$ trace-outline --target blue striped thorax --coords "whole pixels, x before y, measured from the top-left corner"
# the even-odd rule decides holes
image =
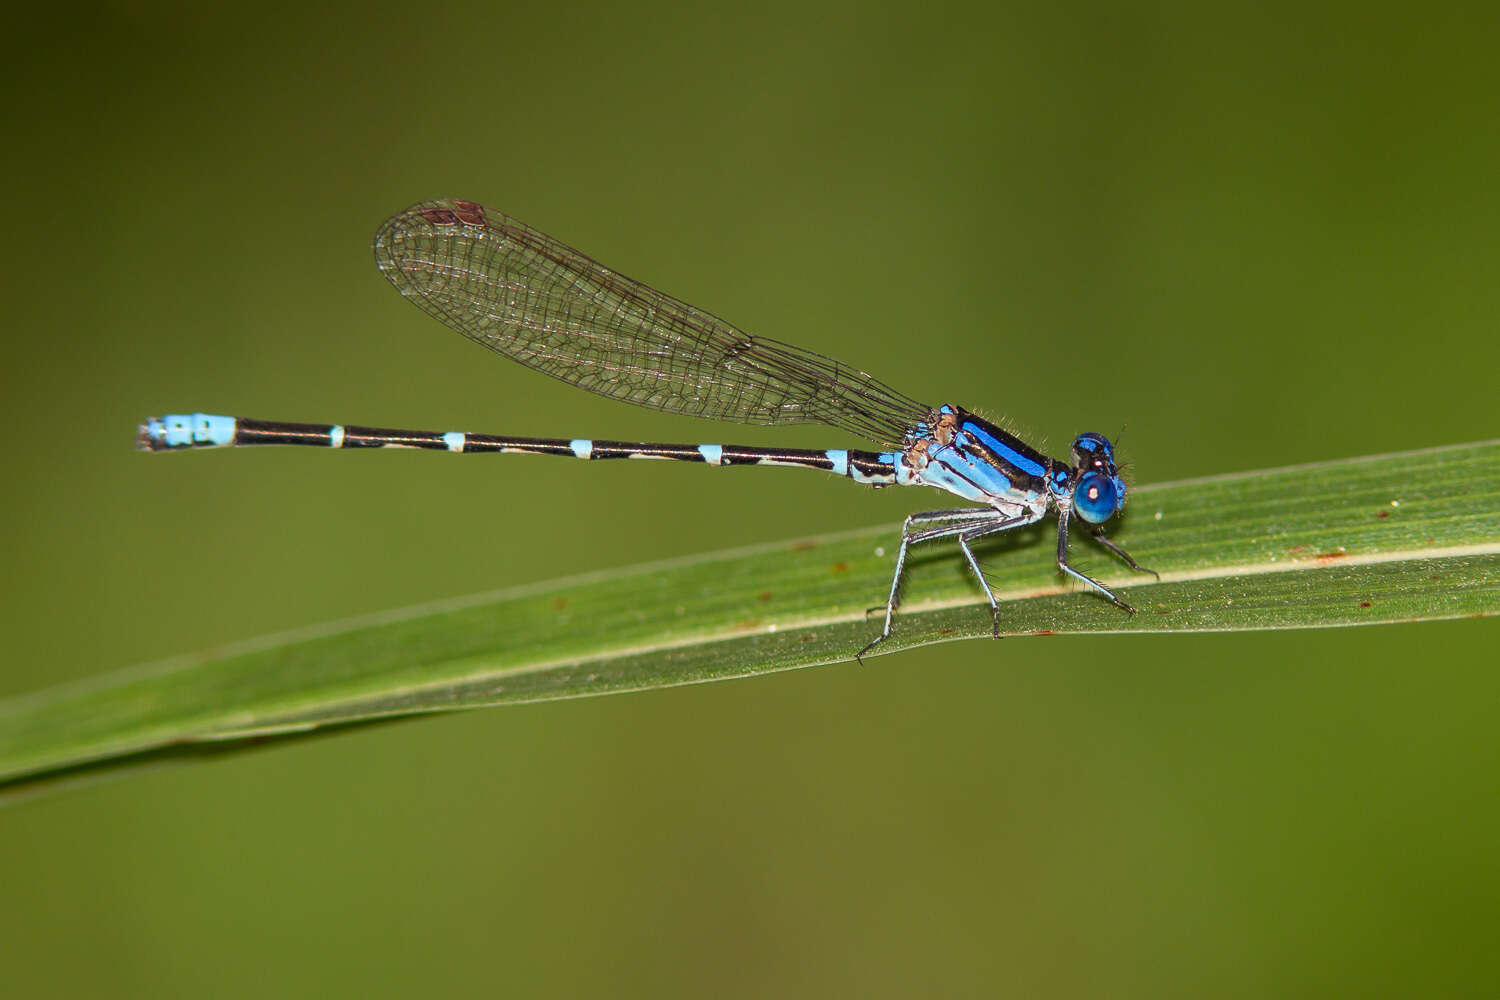
[[[913,429],[899,463],[901,478],[943,489],[965,499],[1006,509],[1020,507],[1042,514],[1051,503],[1070,508],[1091,525],[1105,522],[1124,505],[1125,485],[1118,475],[1111,444],[1103,435],[1091,432],[1080,435],[1072,445],[1072,464],[1049,458],[995,425],[954,405],[942,405]]]
[[[913,477],[925,485],[935,486],[971,501],[1009,507],[1026,507],[1043,513],[1050,499],[1048,479],[1055,463],[995,425],[960,408],[945,404],[930,414],[927,421],[915,428],[902,459],[913,471]]]

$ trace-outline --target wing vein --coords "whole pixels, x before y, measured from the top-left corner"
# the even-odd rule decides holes
[[[380,269],[401,294],[447,326],[479,344],[536,371],[603,396],[669,412],[747,424],[823,423],[873,441],[897,445],[930,408],[839,362],[788,344],[748,334],[722,319],[607,268],[582,253],[506,215],[464,200],[422,201],[387,220],[375,236],[374,251]]]

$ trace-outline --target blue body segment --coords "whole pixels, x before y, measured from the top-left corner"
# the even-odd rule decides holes
[[[1009,479],[1001,469],[985,465],[958,449],[949,449],[932,458],[922,473],[922,484],[941,489],[973,503],[985,503],[991,497],[1010,498],[1013,493]]]
[[[943,405],[935,411],[930,426],[926,425],[925,465],[919,471],[921,484],[939,488],[976,503],[1005,504],[1034,508],[1050,492],[1047,483],[1057,464],[994,425],[951,405]]]
[[[1021,444],[1018,440],[977,418],[970,417],[960,423],[959,434],[971,440],[966,442],[972,449],[989,451],[990,455],[987,460],[994,464],[1017,472],[1031,480],[1041,480],[1050,470],[1051,463],[1042,456]]]
[[[1069,524],[1076,515],[1099,543],[1137,571],[1148,572],[1098,530],[1124,507],[1126,491],[1109,439],[1093,431],[1077,436],[1067,461],[1048,457],[999,427],[951,403],[931,408],[840,362],[788,344],[752,336],[721,319],[618,273],[516,220],[471,201],[447,199],[419,203],[386,221],[373,244],[378,267],[403,296],[466,338],[532,369],[604,396],[659,410],[747,424],[821,423],[879,443],[883,450],[790,449],[714,444],[668,444],[576,438],[542,438],[271,421],[196,413],[150,418],[139,427],[136,446],[152,451],[277,444],[353,450],[393,448],[566,456],[584,460],[662,459],[718,466],[751,465],[815,468],[870,487],[931,486],[977,506],[912,514],[903,524],[882,632],[856,654],[857,658],[889,638],[909,546],[943,538],[954,538],[990,604],[993,635],[1000,636],[998,603],[970,546],[974,541],[1057,515],[1057,567],[1132,614],[1131,605],[1067,563]]]
[[[195,413],[191,414],[171,414],[149,420],[143,428],[143,433],[166,448],[230,446],[234,444],[236,420],[232,417]]]
[[[901,462],[898,453],[879,453],[873,467],[863,468],[851,465],[848,474],[857,484],[879,488],[888,485],[910,485],[909,472]]]

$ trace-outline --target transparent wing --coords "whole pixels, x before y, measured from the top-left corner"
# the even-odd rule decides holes
[[[454,330],[492,350],[540,372],[595,393],[648,408],[746,424],[824,423],[873,441],[897,445],[911,426],[926,418],[929,408],[846,365],[794,346],[746,334],[720,318],[606,268],[580,252],[508,216],[461,199],[422,202],[388,219],[375,236],[374,253],[381,271],[404,296]]]

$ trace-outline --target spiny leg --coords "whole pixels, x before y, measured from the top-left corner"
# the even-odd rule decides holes
[[[1079,580],[1104,595],[1116,606],[1133,615],[1137,612],[1134,607],[1121,599],[1097,581],[1071,567],[1067,560],[1069,510],[1063,509],[1058,511],[1058,537],[1057,562],[1059,569]]]
[[[887,613],[887,632],[889,632],[889,619],[896,599],[899,584],[903,571],[906,550],[910,545],[954,535],[968,530],[966,523],[948,524],[911,531],[912,523],[973,522],[992,519],[995,515],[994,510],[986,508],[960,511],[940,511],[926,512],[910,515],[903,525],[901,546],[898,552],[896,571],[893,577],[892,589],[887,604],[870,607],[866,611],[866,615],[884,608]]]
[[[916,532],[911,530],[913,524],[938,524],[957,521],[969,522],[994,516],[993,509],[970,508],[961,510],[930,511],[911,514],[905,519],[888,601],[885,606],[886,614],[881,634],[856,653],[856,660],[862,663],[862,657],[891,634],[893,616],[905,563],[908,546],[914,541],[922,541],[958,533],[967,528],[966,524],[953,525],[949,524]]]
[[[945,522],[984,520],[995,516],[992,508],[970,508],[959,510],[930,511],[911,514],[904,521],[897,561],[896,580],[900,577],[908,544],[946,536],[963,530],[963,526],[930,528],[922,529],[915,532],[911,530],[913,524],[938,524]],[[893,580],[892,597],[896,591]]]
[[[1091,533],[1095,540],[1122,559],[1129,567],[1138,572],[1149,573],[1159,580],[1161,575],[1156,571],[1140,565],[1122,548],[1108,539],[1100,531],[1096,530]]]
[[[990,604],[992,612],[992,638],[1000,639],[998,603],[970,547],[970,542],[989,535],[1029,525],[1040,519],[1042,515],[1028,511],[1025,513],[1003,519],[990,524],[982,524],[968,529],[958,536],[958,542],[983,590]]]
[[[989,598],[994,615],[998,616],[997,603],[964,538],[974,538],[1030,523],[1039,517],[1030,513],[1017,517],[1009,517],[992,508],[924,512],[910,515],[903,524],[902,536],[887,604],[882,632],[856,654],[857,661],[890,636],[908,545],[958,535],[964,553]],[[928,524],[937,526],[911,531],[913,524]]]
[[[996,639],[1000,638],[999,631],[999,610],[997,601],[969,545],[969,535],[965,533],[958,536],[958,542],[961,549],[967,559],[987,598],[991,607],[992,615],[992,637]]]

